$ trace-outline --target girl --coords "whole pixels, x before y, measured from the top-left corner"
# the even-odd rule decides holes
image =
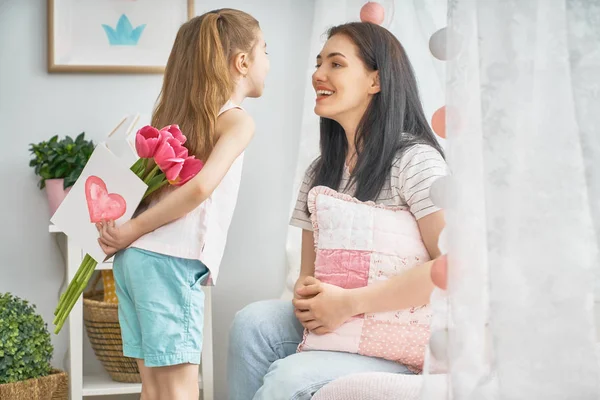
[[[320,157],[308,168],[291,221],[292,225],[303,229],[301,273],[296,285],[294,304],[278,301],[254,303],[236,315],[230,336],[229,357],[229,387],[231,400],[308,399],[321,387],[330,381],[350,373],[371,372],[410,373],[406,367],[395,362],[348,353],[317,351],[295,353],[305,328],[318,334],[330,333],[354,315],[403,309],[428,303],[433,286],[430,276],[431,262],[418,266],[401,275],[380,283],[356,289],[345,289],[322,283],[314,278],[315,253],[312,226],[307,208],[307,194],[312,187],[322,185],[352,195],[362,201],[371,201],[390,206],[408,206],[417,220],[423,239],[432,260],[439,256],[437,241],[444,224],[443,211],[433,205],[429,197],[430,185],[447,170],[441,149],[426,120],[419,97],[416,80],[409,61],[400,43],[388,30],[370,23],[350,23],[330,29],[327,41],[317,59],[312,81],[316,94],[315,113],[321,117]]]
[[[177,123],[188,139],[185,144],[190,153],[206,161],[203,169],[191,180],[177,190],[167,189],[152,198],[147,210],[117,229],[112,221],[99,226],[101,247],[108,254],[127,248],[116,254],[114,264],[124,356],[137,358],[143,385],[142,399],[197,399],[199,394],[198,379],[198,365],[201,359],[204,296],[200,284],[213,284],[216,280],[229,226],[236,203],[242,168],[243,152],[254,134],[253,119],[239,106],[246,97],[261,97],[269,66],[265,42],[257,20],[240,10],[219,9],[194,18],[180,28],[167,64],[161,93],[151,120],[155,128]]]

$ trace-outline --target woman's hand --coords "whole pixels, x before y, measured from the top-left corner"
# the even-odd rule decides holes
[[[443,255],[434,260],[433,264],[431,268],[431,278],[435,286],[445,291],[447,287],[447,256]]]
[[[135,228],[135,224],[130,220],[119,227],[115,226],[114,221],[101,222],[96,224],[96,226],[100,234],[98,241],[103,251],[109,256],[111,256],[118,251],[127,247],[141,236]]]
[[[299,289],[304,287],[304,282],[307,277],[308,276],[303,276],[301,275],[296,282],[293,289],[293,300],[305,299],[309,299],[315,296],[305,297],[300,295],[299,293]],[[295,314],[301,324],[307,329],[309,328],[306,326],[308,321],[303,321],[302,319],[298,318],[299,312],[299,310],[295,309]]]
[[[293,304],[295,308],[295,315],[305,328],[319,335],[332,332],[355,315],[353,311],[353,303],[348,290],[329,284],[323,283],[311,276],[304,278],[302,285],[297,285],[297,287]]]

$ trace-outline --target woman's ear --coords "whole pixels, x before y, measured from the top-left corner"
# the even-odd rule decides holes
[[[234,59],[234,67],[237,72],[241,75],[245,77],[248,73],[249,67],[249,56],[247,53],[241,52],[236,55]]]
[[[379,71],[375,71],[371,72],[372,76],[372,82],[368,92],[370,94],[375,94],[380,92],[381,88],[380,89],[380,84]]]

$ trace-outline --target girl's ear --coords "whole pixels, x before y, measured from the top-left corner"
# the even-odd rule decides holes
[[[242,52],[237,54],[234,59],[234,67],[237,72],[241,75],[245,77],[248,73],[249,67],[249,57],[248,53],[246,53]]]

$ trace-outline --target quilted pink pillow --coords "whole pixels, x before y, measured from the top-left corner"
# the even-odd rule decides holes
[[[308,196],[308,206],[313,224],[316,253],[315,277],[323,282],[345,288],[364,287],[390,278],[431,259],[422,240],[416,220],[407,207],[387,207],[370,202],[364,202],[326,187],[319,186],[312,189]],[[431,316],[429,306],[425,305],[421,307],[382,313],[371,313],[355,316],[332,333],[319,335],[305,331],[303,340],[298,347],[298,351],[322,350],[347,352],[388,359],[401,363],[417,372],[422,369],[426,346],[429,339],[429,324]]]

